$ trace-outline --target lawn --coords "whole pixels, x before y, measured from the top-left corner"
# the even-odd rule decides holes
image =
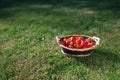
[[[120,0],[1,0],[0,3],[0,80],[120,80],[120,23]],[[61,52],[59,46],[54,38],[58,35],[70,35],[72,34],[80,34],[99,37],[101,40],[100,44],[93,52],[90,56],[82,58],[69,58],[64,56]]]

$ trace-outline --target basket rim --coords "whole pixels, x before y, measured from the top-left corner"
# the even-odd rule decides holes
[[[88,37],[94,40],[95,42],[96,43],[96,39],[95,41],[92,37],[85,35],[68,35],[64,36],[59,36],[59,41],[58,42],[60,47],[70,50],[75,51],[84,51],[91,50],[97,47],[99,45],[97,44],[95,44],[95,45],[89,48],[81,49],[77,49],[69,48],[65,46],[60,43],[61,38],[69,37],[74,36],[83,36]]]

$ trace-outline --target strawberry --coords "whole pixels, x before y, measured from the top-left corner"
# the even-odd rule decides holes
[[[92,46],[96,45],[95,44],[95,42],[92,42]]]
[[[68,48],[74,48],[73,45],[68,45]]]
[[[76,43],[76,41],[75,37],[71,37],[71,41],[74,43]]]
[[[67,45],[68,44],[72,41],[71,40],[69,37],[66,41]]]
[[[83,48],[87,48],[87,45],[83,45]]]
[[[80,36],[77,37],[78,40],[82,40],[82,37]]]
[[[65,38],[62,40],[66,42],[67,39]]]
[[[70,45],[73,45],[73,42],[70,42]]]
[[[87,48],[90,48],[92,46],[88,45],[87,44]]]
[[[73,44],[73,47],[76,48],[77,48],[77,44]]]
[[[89,37],[86,41],[89,43],[93,42],[92,41],[91,37],[90,39]]]
[[[63,41],[60,43],[65,46],[67,44],[65,43],[67,42]]]
[[[83,48],[84,42],[82,39],[80,46],[82,46]]]
[[[78,40],[77,38],[76,43],[78,45],[82,44],[81,43],[81,40],[80,39]]]
[[[79,50],[80,49],[83,47],[80,45],[77,46]]]
[[[90,43],[88,43],[88,46],[91,47],[93,45]]]
[[[83,42],[85,43],[83,44],[88,45],[88,42],[86,41]]]

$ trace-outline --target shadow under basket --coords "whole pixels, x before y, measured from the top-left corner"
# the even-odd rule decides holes
[[[57,36],[56,39],[61,49],[61,51],[65,56],[72,57],[85,57],[91,55],[91,54],[95,47],[96,48],[99,44],[100,39],[99,38],[94,36],[94,37],[87,36],[83,35],[80,35],[84,38],[91,38],[95,43],[96,44],[92,47],[84,49],[76,49],[68,48],[61,44],[61,42],[64,38],[68,37],[77,36],[79,35],[71,35],[67,36]]]

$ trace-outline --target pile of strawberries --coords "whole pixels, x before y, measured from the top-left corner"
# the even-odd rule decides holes
[[[90,38],[85,38],[79,35],[80,36],[73,36],[64,38],[61,42],[61,44],[69,48],[78,49],[82,49],[89,48],[95,45],[95,42]]]

